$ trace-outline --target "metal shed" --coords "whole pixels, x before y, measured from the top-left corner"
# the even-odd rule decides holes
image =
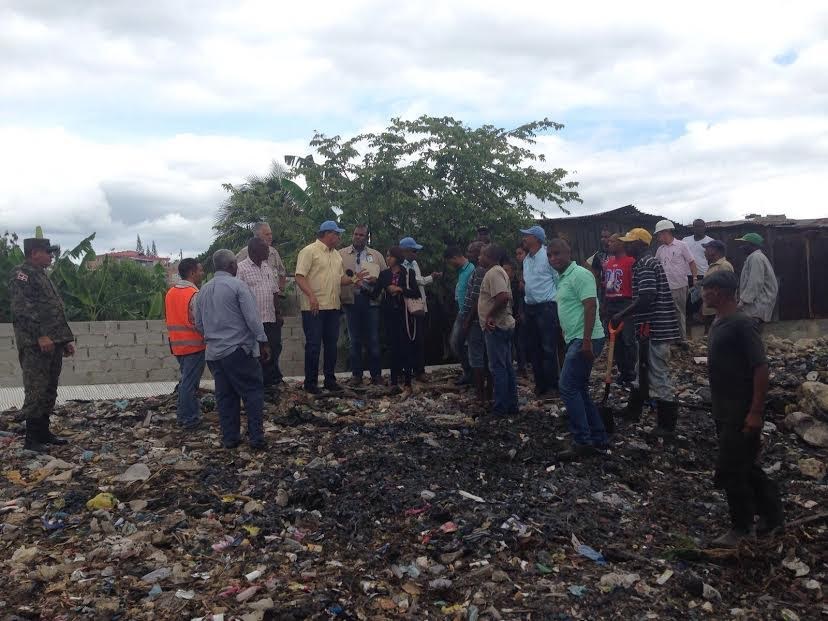
[[[779,284],[779,294],[776,311],[780,320],[828,318],[828,280],[820,269],[828,264],[828,218],[810,219],[790,219],[783,215],[769,215],[765,217],[755,217],[734,221],[715,221],[707,223],[708,233],[711,237],[724,241],[728,246],[727,256],[738,273],[745,260],[738,243],[732,241],[750,232],[759,233],[765,240],[764,251],[773,265]]]

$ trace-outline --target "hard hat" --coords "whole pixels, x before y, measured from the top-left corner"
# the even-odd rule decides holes
[[[668,220],[661,220],[655,225],[654,233],[657,234],[662,231],[669,230],[674,230],[675,228],[674,224]]]

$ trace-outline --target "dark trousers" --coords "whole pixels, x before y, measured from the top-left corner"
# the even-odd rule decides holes
[[[406,386],[411,386],[414,362],[416,355],[416,342],[411,340],[409,336],[409,329],[413,334],[414,320],[410,321],[410,329],[406,328],[406,318],[404,309],[387,311],[384,317],[386,333],[390,356],[390,383],[396,386],[401,376]]]
[[[344,308],[350,342],[350,369],[354,377],[362,378],[364,368],[363,359],[363,353],[367,354],[367,366],[373,380],[381,377],[381,358],[379,332],[379,306],[371,305],[367,296],[363,294],[356,294],[354,303],[345,305]]]
[[[240,347],[231,354],[219,360],[207,362],[215,382],[215,394],[224,445],[237,444],[240,438],[240,425],[241,401],[243,401],[248,419],[248,436],[250,444],[257,444],[264,441],[263,428],[263,384],[261,364],[258,359],[249,354]]]
[[[516,413],[518,409],[517,386],[515,369],[512,362],[513,330],[496,329],[483,332],[488,359],[488,366],[493,379],[493,414],[503,416]]]
[[[515,329],[514,340],[515,356],[518,368],[522,373],[525,369],[528,360],[527,355],[527,344],[525,320],[521,319],[516,322]]]
[[[726,493],[732,527],[744,532],[749,531],[757,514],[761,517],[772,527],[782,525],[784,518],[780,493],[777,483],[768,477],[757,462],[761,444],[761,438],[759,433],[746,434],[741,431],[741,423],[716,421],[719,446],[719,451],[714,480],[715,485]]]
[[[305,348],[305,378],[304,383],[306,387],[318,386],[319,361],[321,352],[324,346],[324,354],[323,369],[325,383],[333,384],[336,380],[335,371],[337,359],[337,345],[339,333],[340,317],[340,310],[321,310],[315,315],[308,311],[302,311],[302,319],[303,329],[306,341]]]
[[[414,365],[414,373],[419,376],[425,373],[425,342],[426,320],[425,316],[413,317],[413,320],[416,325],[415,352]]]
[[[638,347],[635,332],[635,324],[632,315],[624,320],[622,330],[616,337],[614,352],[614,357],[619,369],[621,381],[633,382],[636,378],[637,351]],[[629,306],[631,299],[608,299],[605,304],[606,314],[609,318]]]
[[[283,377],[279,364],[279,360],[282,350],[282,327],[281,323],[268,322],[263,324],[264,329],[271,351],[271,357],[266,363],[262,363],[263,379],[265,386],[271,386],[282,381]]]
[[[524,311],[526,322],[526,337],[528,348],[528,357],[533,367],[536,390],[538,394],[558,389],[559,371],[557,352],[559,325],[557,313],[557,305],[554,301],[540,304],[525,304]]]
[[[200,404],[198,398],[198,390],[205,366],[205,350],[192,354],[177,356],[179,364],[181,377],[178,388],[178,405],[176,415],[178,425],[187,426],[196,424],[201,420]]]
[[[62,366],[64,348],[62,344],[56,344],[52,353],[43,353],[38,346],[23,348],[18,350],[18,357],[22,371],[25,397],[22,412],[28,424],[43,421],[47,425],[56,401],[58,384]]]

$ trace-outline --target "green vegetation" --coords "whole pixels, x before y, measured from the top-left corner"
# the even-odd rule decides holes
[[[69,321],[91,321],[145,319],[160,319],[163,315],[163,297],[167,287],[165,269],[159,265],[150,269],[129,261],[114,261],[107,259],[97,267],[91,267],[96,256],[92,246],[94,233],[55,261],[50,271],[50,277],[64,300]],[[3,281],[0,287],[0,322],[11,322],[8,286],[8,273],[25,259],[18,243],[17,235],[6,233],[0,240],[0,271],[3,275]]]

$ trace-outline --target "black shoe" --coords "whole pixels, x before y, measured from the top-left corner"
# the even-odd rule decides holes
[[[320,388],[316,385],[304,385],[303,389],[306,392],[313,395],[319,395],[321,392]]]
[[[350,387],[358,387],[362,385],[363,381],[362,377],[353,376],[349,381],[348,379],[347,385]],[[327,387],[327,381],[326,383],[326,389]]]
[[[635,388],[633,388],[626,408],[621,413],[621,418],[629,422],[638,422],[641,418],[644,404],[644,400],[639,390]]]
[[[233,442],[227,443],[223,442],[222,445],[224,449],[229,450],[233,450],[239,447],[240,443],[240,441],[238,440]]]
[[[762,537],[771,536],[784,531],[785,526],[784,519],[772,521],[761,515],[756,525],[756,535]]]
[[[461,376],[461,377],[455,380],[454,383],[455,386],[462,386],[471,385],[472,383],[472,379],[465,376]]]
[[[325,390],[332,392],[342,392],[344,389],[339,383],[335,382],[331,382],[325,381],[324,386]]]
[[[257,452],[265,451],[268,447],[267,442],[263,441],[259,441],[261,442],[251,443],[250,445],[250,449]]]
[[[203,423],[201,419],[195,421],[180,425],[181,429],[188,431],[196,430],[201,428]]]
[[[576,461],[602,455],[601,451],[590,445],[580,444],[575,444],[569,449],[561,452],[556,455],[557,461]]]
[[[55,435],[50,431],[48,431],[41,435],[39,439],[42,444],[49,445],[53,445],[62,446],[68,444],[68,440],[59,437]]]

